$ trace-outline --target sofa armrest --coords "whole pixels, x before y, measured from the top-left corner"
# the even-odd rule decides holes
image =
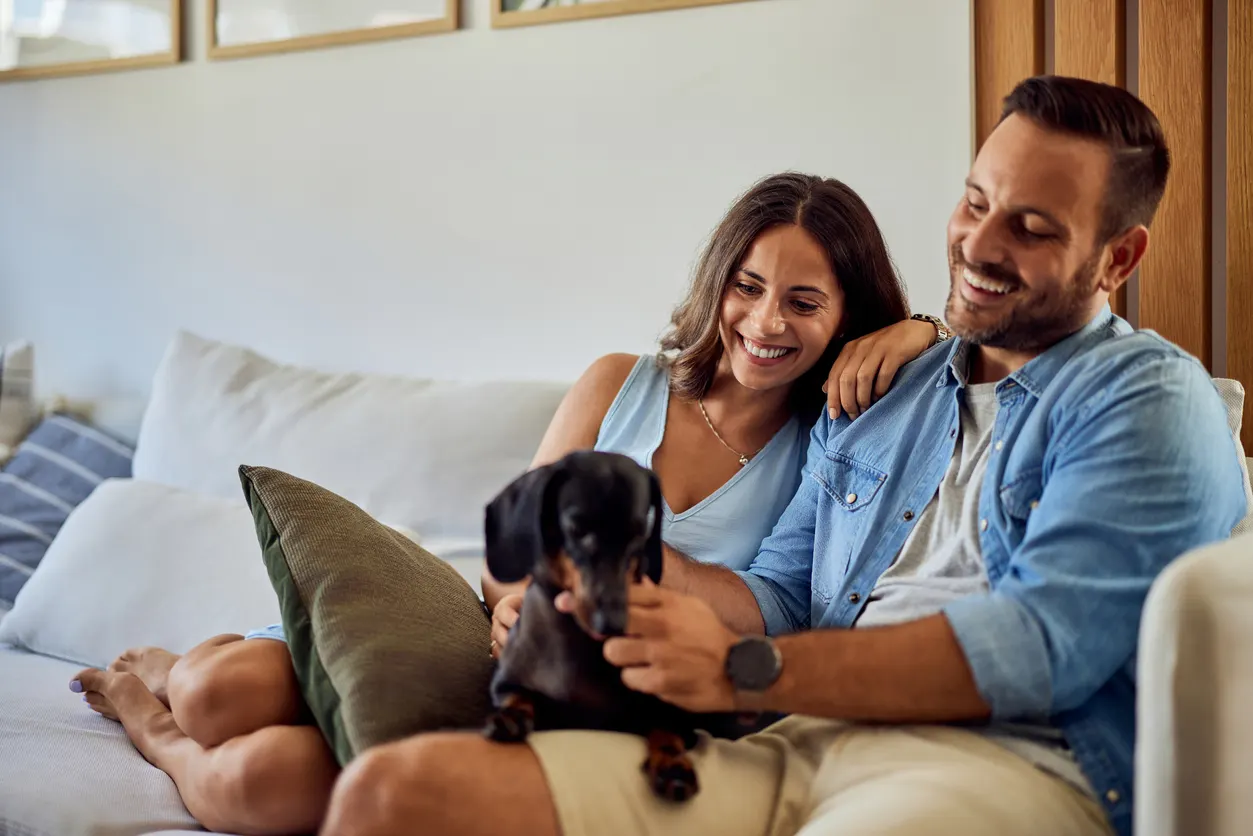
[[[1253,534],[1246,534],[1184,554],[1164,571],[1152,587],[1144,609],[1139,645],[1135,815],[1137,836],[1234,836],[1248,833],[1253,817],[1253,680]]]

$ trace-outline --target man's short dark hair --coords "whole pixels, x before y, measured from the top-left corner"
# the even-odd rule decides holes
[[[1059,76],[1037,76],[1021,81],[1004,100],[1001,120],[1018,113],[1049,129],[1097,141],[1105,145],[1111,153],[1111,167],[1102,209],[1102,222],[1098,237],[1098,245],[1137,225],[1149,226],[1163,195],[1170,166],[1170,158],[1163,131],[1155,114],[1136,96],[1118,87],[1082,79]]]

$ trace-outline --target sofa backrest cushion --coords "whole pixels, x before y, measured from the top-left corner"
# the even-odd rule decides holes
[[[300,475],[351,501],[375,517],[415,532],[422,543],[446,558],[482,554],[483,508],[500,489],[526,469],[568,385],[557,382],[458,383],[359,373],[334,373],[277,362],[250,350],[178,331],[158,367],[137,440],[134,477],[241,502],[238,468],[241,464],[267,466]]]

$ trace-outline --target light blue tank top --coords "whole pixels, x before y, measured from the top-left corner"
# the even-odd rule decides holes
[[[676,516],[663,499],[662,539],[674,549],[698,561],[721,564],[734,569],[746,569],[758,553],[760,542],[769,534],[798,487],[808,443],[808,429],[794,416],[760,451],[726,483],[693,507]],[[639,359],[610,407],[600,427],[595,449],[627,455],[644,467],[652,468],[652,459],[663,438],[670,394],[669,371],[659,365],[655,357],[647,354]]]

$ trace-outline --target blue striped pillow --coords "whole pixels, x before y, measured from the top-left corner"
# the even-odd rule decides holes
[[[11,607],[18,592],[34,571],[71,511],[87,497],[99,483],[108,478],[127,478],[131,476],[132,447],[75,418],[62,414],[54,414],[45,418],[32,430],[0,472],[0,611]]]

